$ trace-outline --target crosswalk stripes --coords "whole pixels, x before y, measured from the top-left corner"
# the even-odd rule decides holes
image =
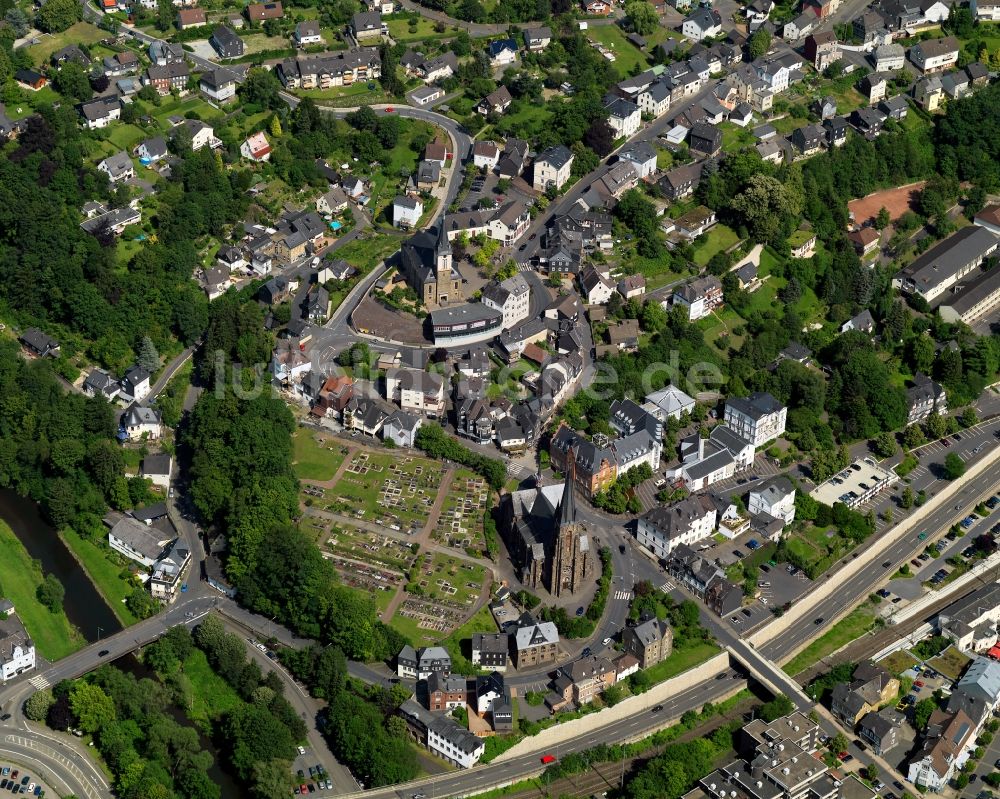
[[[44,675],[37,675],[29,680],[29,683],[37,690],[43,690],[51,685],[49,681]]]
[[[660,588],[659,590],[664,593],[670,592],[674,587],[670,581],[666,581]]]
[[[631,598],[631,591],[617,590],[614,597],[617,600],[627,600]]]

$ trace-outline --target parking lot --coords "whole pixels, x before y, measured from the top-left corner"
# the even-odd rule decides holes
[[[0,771],[0,790],[7,791],[12,794],[24,794],[38,797],[46,795],[46,790],[40,780],[24,769],[20,769],[15,765],[4,765]]]
[[[328,775],[321,765],[317,763],[315,755],[305,747],[299,746],[297,755],[292,767],[295,771],[298,782],[292,792],[297,795],[305,795],[317,792],[323,794],[332,795],[334,789]]]

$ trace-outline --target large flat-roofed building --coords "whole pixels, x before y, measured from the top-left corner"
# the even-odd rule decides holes
[[[883,469],[871,458],[859,459],[843,470],[815,488],[810,494],[812,498],[824,504],[831,506],[838,502],[846,505],[850,508],[856,508],[899,480],[895,472]]]
[[[898,272],[893,281],[893,286],[905,292],[918,294],[929,302],[940,296],[981,264],[983,260],[997,250],[1000,239],[986,228],[974,225],[962,229],[930,249]]]
[[[430,323],[434,344],[451,347],[487,341],[498,335],[503,330],[503,313],[482,303],[469,304],[433,310],[430,314]]]
[[[942,319],[948,322],[961,322],[971,325],[994,312],[1000,305],[1000,270],[994,268],[957,287],[953,294],[943,299],[938,309]]]

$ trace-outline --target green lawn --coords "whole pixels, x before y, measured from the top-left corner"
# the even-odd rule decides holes
[[[617,25],[602,25],[592,27],[583,34],[589,39],[603,44],[607,49],[615,55],[616,59],[612,64],[622,77],[630,75],[635,67],[645,69],[650,66],[646,54],[629,42],[624,33]]]
[[[40,36],[40,43],[27,48],[27,52],[36,66],[46,63],[53,53],[71,44],[91,44],[99,41],[109,36],[108,31],[103,31],[94,25],[86,22],[79,22],[61,33]]]
[[[316,432],[308,428],[298,428],[293,436],[293,466],[296,476],[301,479],[312,480],[328,480],[332,478],[347,455],[341,451],[341,447],[336,441],[327,440],[325,447],[316,442]]]
[[[742,127],[730,122],[722,122],[718,127],[723,133],[723,140],[722,147],[725,152],[737,152],[745,148],[754,146],[756,141],[751,132],[751,126]]]
[[[76,557],[120,621],[127,626],[138,621],[124,604],[124,600],[132,591],[136,584],[121,578],[122,568],[111,562],[103,549],[93,542],[82,538],[69,527],[59,533],[64,541]]]
[[[693,259],[698,266],[704,267],[715,254],[728,249],[739,242],[739,236],[730,228],[722,224],[717,224],[705,234],[702,243],[694,250]]]
[[[349,86],[332,87],[325,89],[296,90],[296,93],[302,96],[310,97],[321,104],[326,103],[331,105],[349,107],[357,105],[377,104],[386,102],[391,99],[382,89],[380,84],[375,82],[375,89],[368,89],[366,81],[359,81]]]
[[[720,649],[717,645],[705,642],[701,642],[692,646],[676,650],[665,660],[646,670],[646,674],[654,685],[695,667],[719,653]]]
[[[457,33],[458,29],[453,27],[447,27],[443,34],[436,31],[434,22],[423,17],[417,17],[415,26],[411,23],[411,19],[390,17],[385,20],[388,26],[390,36],[397,42],[409,42],[453,36]]]
[[[401,240],[394,236],[376,233],[365,238],[360,238],[351,242],[336,250],[336,257],[344,260],[356,267],[363,274],[367,274],[377,265],[399,249]]]
[[[227,712],[241,705],[242,700],[232,687],[221,677],[212,670],[202,650],[194,648],[183,664],[183,672],[191,682],[192,690],[192,706],[187,711],[186,715],[201,728],[207,731],[211,729],[211,722],[219,718]]]
[[[69,622],[64,612],[53,613],[40,603],[36,597],[36,592],[43,579],[40,565],[32,560],[9,526],[0,520],[0,585],[2,589],[2,596],[13,603],[17,615],[33,640],[39,653],[50,660],[61,659],[86,644],[79,632]]]
[[[849,614],[784,665],[783,670],[788,674],[793,676],[810,667],[826,656],[836,651],[867,632],[872,626],[875,616],[872,607],[866,603]]]
[[[137,145],[147,134],[142,130],[136,126],[128,124],[112,126],[109,136],[109,141],[119,149],[123,149],[130,154],[133,147]]]
[[[958,650],[954,646],[950,646],[939,655],[927,661],[927,665],[952,680],[957,680],[960,676],[970,661],[970,658]]]

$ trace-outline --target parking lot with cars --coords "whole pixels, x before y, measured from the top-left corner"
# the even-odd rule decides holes
[[[12,794],[21,794],[43,797],[47,794],[39,777],[34,777],[27,771],[12,765],[4,765],[0,770],[0,791]]]

